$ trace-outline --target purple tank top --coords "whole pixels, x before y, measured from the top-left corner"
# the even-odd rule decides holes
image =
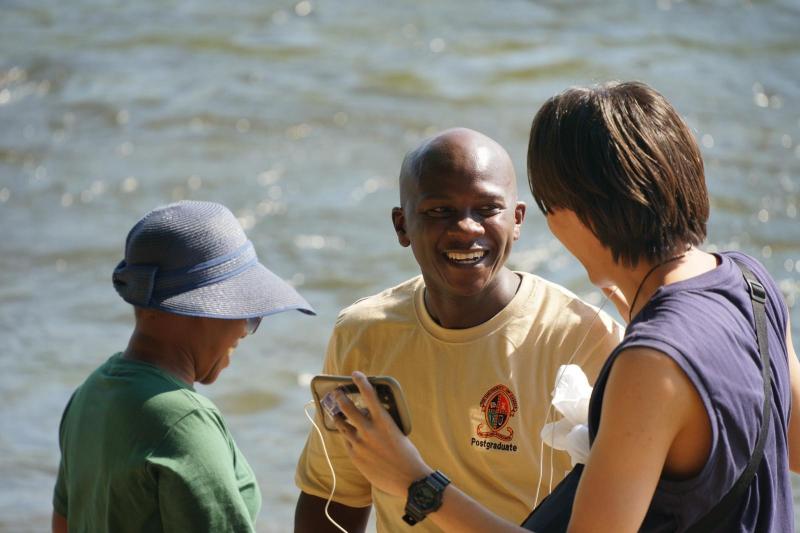
[[[704,404],[712,425],[712,443],[708,461],[696,477],[680,481],[660,479],[641,530],[647,532],[683,531],[707,513],[728,491],[746,466],[758,436],[763,405],[763,385],[751,300],[743,277],[733,258],[748,266],[765,287],[769,301],[766,307],[769,352],[772,370],[772,422],[764,450],[764,457],[739,507],[724,531],[778,533],[794,532],[794,522],[787,445],[788,425],[791,403],[786,339],[787,313],[778,288],[763,266],[754,259],[742,253],[728,252],[718,255],[720,263],[716,269],[696,277],[661,287],[628,326],[623,340],[607,360],[595,384],[589,408],[589,430],[593,440],[601,421],[603,393],[614,361],[621,351],[630,347],[648,347],[664,353],[676,362],[695,386]]]

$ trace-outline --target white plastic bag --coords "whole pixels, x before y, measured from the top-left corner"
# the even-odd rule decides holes
[[[570,455],[573,467],[579,463],[585,463],[589,452],[588,407],[592,389],[585,374],[578,365],[571,364],[560,366],[556,376],[553,393],[552,406],[564,417],[558,421],[545,424],[540,435],[545,443],[557,450],[565,450]]]

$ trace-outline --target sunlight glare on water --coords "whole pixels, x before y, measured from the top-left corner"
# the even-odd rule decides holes
[[[259,531],[290,531],[297,491],[291,478],[309,428],[301,407],[311,397],[304,377],[319,371],[328,335],[340,308],[418,272],[410,251],[397,245],[389,210],[398,203],[397,175],[403,154],[432,132],[455,126],[471,127],[494,137],[509,150],[518,171],[521,198],[529,204],[528,217],[510,264],[557,281],[593,301],[600,301],[580,266],[552,239],[525,186],[524,158],[531,118],[547,97],[569,86],[613,79],[640,79],[662,91],[685,117],[703,149],[712,204],[707,250],[741,249],[762,259],[778,282],[794,319],[793,337],[800,340],[800,227],[797,220],[800,201],[800,7],[792,0],[739,1],[547,2],[395,2],[376,5],[350,0],[243,2],[114,2],[5,2],[0,20],[0,196],[0,332],[6,343],[0,359],[0,388],[5,403],[0,420],[0,531],[46,530],[58,458],[57,435],[60,414],[74,388],[109,355],[124,348],[132,325],[132,312],[116,295],[109,280],[129,228],[141,215],[159,204],[186,198],[218,201],[228,205],[246,228],[263,262],[302,291],[320,314],[312,319],[295,313],[268,317],[257,335],[242,342],[231,366],[215,385],[201,390],[221,405],[239,445],[255,469],[264,495]]]

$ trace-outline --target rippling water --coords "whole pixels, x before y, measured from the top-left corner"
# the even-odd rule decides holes
[[[259,522],[260,531],[289,531],[296,494],[291,475],[308,428],[300,406],[310,397],[302,375],[317,372],[337,309],[417,272],[410,253],[396,244],[388,215],[397,198],[395,179],[403,153],[431,132],[458,124],[481,130],[503,143],[516,161],[523,200],[532,201],[524,185],[524,155],[530,119],[544,99],[567,86],[614,79],[642,79],[662,91],[688,119],[703,147],[712,202],[709,249],[740,248],[761,257],[778,281],[792,310],[795,344],[800,343],[800,219],[800,6],[796,0],[730,1],[555,2],[415,1],[373,3],[342,0],[267,2],[44,0],[0,2],[0,329],[5,345],[0,355],[0,531],[46,530],[58,454],[56,438],[60,413],[73,388],[98,364],[125,346],[132,323],[131,312],[110,287],[110,272],[121,257],[125,232],[142,214],[156,205],[183,198],[217,200],[229,205],[246,226],[264,262],[299,287],[321,314],[315,320],[295,314],[266,319],[258,335],[244,342],[220,382],[202,390],[219,404],[260,479],[265,502]],[[511,263],[562,283],[590,299],[599,300],[576,263],[552,240],[540,215],[532,209]]]

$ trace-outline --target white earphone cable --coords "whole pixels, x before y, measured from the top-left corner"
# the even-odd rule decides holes
[[[587,337],[602,310],[610,299],[606,296],[598,308],[579,343],[565,365],[571,364]],[[539,476],[536,495],[534,501],[535,506],[539,501],[540,492],[543,475],[544,445],[544,440],[540,440],[540,453]],[[553,462],[554,450],[551,446],[549,457],[549,475],[548,494],[552,491],[554,469]],[[545,417],[545,424],[548,423],[553,410],[552,402],[549,402]],[[562,364],[562,369],[559,373],[556,380],[554,390],[558,387],[565,371]],[[551,440],[556,428],[552,425],[551,432]]]
[[[314,401],[310,401],[305,404],[303,409],[306,417],[307,417],[315,429],[320,439],[326,459],[332,475],[332,484],[331,491],[324,508],[325,515],[330,522],[337,528],[344,533],[348,533],[346,529],[345,529],[332,518],[329,513],[329,507],[334,495],[336,487],[336,474],[329,456],[322,432],[313,418],[308,412],[308,406],[314,406]]]

